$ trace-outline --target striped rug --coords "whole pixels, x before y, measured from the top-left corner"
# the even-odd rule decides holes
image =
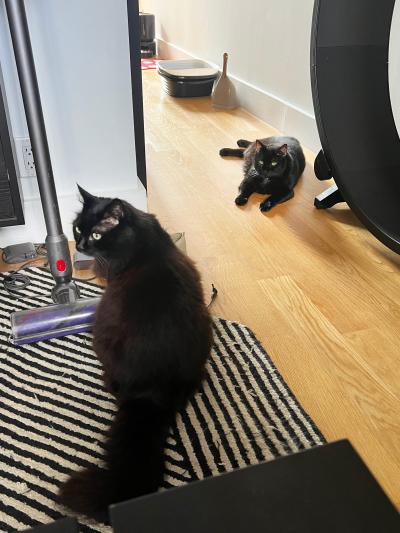
[[[38,524],[51,522],[65,515],[67,511],[59,506],[56,499],[57,488],[70,471],[101,461],[103,436],[115,411],[113,400],[103,389],[101,368],[91,348],[90,334],[82,334],[20,347],[14,346],[10,341],[9,315],[11,311],[50,304],[51,275],[38,267],[25,270],[32,282],[18,300],[10,297],[3,287],[4,274],[0,274],[0,531],[8,532],[27,529]],[[208,368],[208,376],[202,389],[178,417],[166,445],[165,488],[172,487],[309,448],[324,443],[324,437],[290,391],[269,357],[251,331],[242,325],[220,319],[214,319],[215,342]],[[80,531],[111,531],[107,526],[80,518]],[[101,288],[85,282],[79,282],[83,298],[101,294]]]

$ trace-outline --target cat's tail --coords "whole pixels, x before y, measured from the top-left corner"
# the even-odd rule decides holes
[[[227,156],[243,158],[244,156],[244,150],[242,149],[236,149],[224,148],[219,151],[219,155],[222,157],[226,157]]]
[[[219,153],[220,156],[223,157],[229,156],[234,157],[244,158],[244,155],[245,149],[249,147],[252,143],[252,142],[244,139],[240,139],[236,142],[240,149],[235,149],[225,148],[221,149]]]
[[[62,504],[74,511],[104,522],[108,521],[108,505],[156,491],[163,481],[164,459],[164,443],[175,413],[164,409],[149,400],[143,399],[126,402],[120,406],[109,431],[105,445],[104,468],[94,466],[74,473],[60,488],[59,496]]]

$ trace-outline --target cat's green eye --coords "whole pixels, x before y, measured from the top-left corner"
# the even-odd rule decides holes
[[[278,162],[276,161],[272,161],[271,164],[272,167],[276,167],[278,164]]]
[[[75,227],[75,230],[78,235],[82,234],[81,233],[81,229],[80,231],[79,227]]]
[[[100,240],[102,236],[101,234],[95,232],[91,234],[93,235],[92,236],[94,240]]]
[[[263,166],[264,164],[264,162],[262,161],[260,161],[258,162],[259,166]]]

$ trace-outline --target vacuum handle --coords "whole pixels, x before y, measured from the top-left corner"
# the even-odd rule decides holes
[[[5,0],[5,3],[21,90],[35,163],[36,172],[43,209],[47,232],[51,236],[57,236],[63,234],[49,150],[35,67],[25,9],[24,0]]]
[[[75,300],[79,295],[78,287],[72,282],[72,265],[67,238],[63,232],[46,132],[32,49],[24,4],[24,0],[5,0],[5,4],[8,18],[21,90],[34,157],[38,184],[47,232],[46,245],[50,269],[56,284],[53,290],[53,299],[57,302],[67,302]]]

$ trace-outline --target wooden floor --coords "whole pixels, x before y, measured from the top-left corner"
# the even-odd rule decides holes
[[[185,232],[188,252],[196,262],[204,280],[205,291],[209,296],[213,282],[220,292],[212,310],[216,315],[248,325],[258,336],[292,389],[329,441],[348,437],[400,510],[400,257],[388,250],[363,228],[345,204],[323,212],[313,209],[313,198],[330,184],[317,182],[312,170],[313,154],[307,151],[308,164],[304,177],[297,186],[295,198],[264,215],[257,209],[262,197],[254,197],[245,208],[237,208],[233,202],[241,176],[241,161],[232,159],[223,161],[218,154],[220,147],[235,146],[236,139],[264,137],[278,132],[242,110],[228,112],[212,110],[209,99],[174,99],[162,94],[156,71],[143,71],[149,188],[149,208],[170,232]],[[78,277],[89,278],[91,273],[81,272]],[[8,269],[0,260],[0,271]]]
[[[400,509],[400,257],[389,251],[364,229],[344,204],[322,213],[313,208],[313,198],[328,186],[316,180],[312,171],[313,153],[307,152],[308,165],[304,177],[297,186],[295,198],[264,215],[257,209],[262,197],[254,197],[246,207],[238,208],[233,203],[241,177],[241,162],[237,160],[222,160],[217,153],[221,147],[234,146],[237,139],[265,137],[277,131],[242,110],[228,112],[212,110],[209,99],[174,99],[162,94],[156,71],[144,71],[145,115],[149,185],[149,208],[169,231],[185,231],[188,251],[200,269],[207,294],[213,282],[220,292],[213,308],[214,314],[246,324],[254,330],[296,395],[329,440],[349,438],[395,503]]]

